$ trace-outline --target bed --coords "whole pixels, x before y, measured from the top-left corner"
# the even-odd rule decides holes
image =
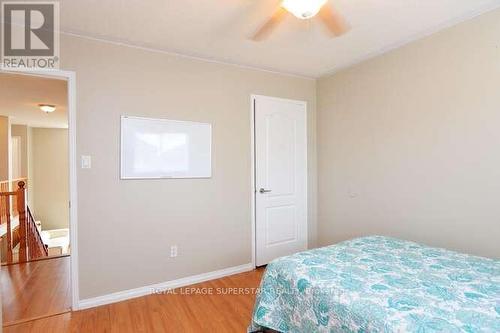
[[[347,241],[331,246],[303,252],[273,261],[266,268],[257,297],[249,332],[263,332],[269,330],[281,332],[485,332],[500,332],[500,261],[458,253],[438,248],[433,248],[415,243],[381,236],[371,236]]]

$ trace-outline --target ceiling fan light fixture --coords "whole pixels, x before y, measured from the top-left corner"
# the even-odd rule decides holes
[[[326,3],[328,0],[283,0],[281,6],[298,18],[301,19],[308,19],[314,17]]]

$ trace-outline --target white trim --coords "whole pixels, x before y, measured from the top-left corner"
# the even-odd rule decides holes
[[[12,139],[11,138],[12,133],[11,135],[12,130],[11,129],[12,125],[11,120],[11,116],[6,116],[7,120],[7,124],[8,128],[7,129],[7,162],[8,166],[7,175],[7,179],[9,182],[8,189],[13,191],[16,188],[12,188],[12,150],[11,143]]]
[[[251,144],[250,149],[251,153],[251,157],[250,161],[251,165],[251,186],[250,190],[251,198],[251,236],[252,266],[256,268],[256,227],[255,223],[256,219],[255,209],[256,209],[255,197],[256,193],[255,174],[255,102],[258,96],[259,95],[251,95],[250,122],[251,126],[250,127],[251,136],[250,140]]]
[[[77,194],[77,174],[76,151],[76,76],[74,72],[61,70],[31,70],[27,71],[15,70],[7,70],[0,67],[0,73],[5,73],[36,76],[67,81],[68,101],[68,119],[69,153],[69,185],[70,189],[69,198],[70,210],[69,208],[70,220],[70,237],[71,253],[70,257],[71,283],[71,296],[72,310],[77,310],[79,301],[78,245]]]
[[[290,72],[281,71],[270,68],[252,66],[234,62],[219,60],[215,58],[205,57],[162,49],[143,46],[123,41],[114,40],[107,38],[97,37],[80,34],[71,32],[61,31],[61,34],[84,39],[111,44],[119,46],[127,47],[145,51],[164,54],[168,55],[192,60],[205,62],[236,67],[249,70],[252,70],[281,75],[293,77],[310,80],[316,80],[316,77]]]
[[[68,105],[69,135],[70,141],[69,145],[70,165],[70,239],[71,253],[70,257],[71,265],[72,302],[72,310],[78,310],[79,298],[79,274],[78,247],[77,194],[77,157],[76,152],[77,148],[76,129],[76,77],[74,72],[69,72],[68,79]]]
[[[483,6],[479,9],[440,23],[437,25],[414,34],[398,42],[392,43],[377,50],[361,56],[354,60],[327,71],[323,74],[315,77],[318,79],[331,76],[341,71],[382,55],[416,41],[420,40],[464,22],[471,20],[476,17],[494,10],[500,7],[500,3],[496,3]]]
[[[281,98],[262,95],[252,94],[251,97],[250,117],[251,125],[251,136],[250,140],[251,144],[250,148],[251,154],[251,227],[252,263],[253,267],[256,267],[256,200],[255,196],[256,194],[255,174],[256,170],[255,166],[256,162],[255,157],[255,102],[258,98],[262,98],[299,104],[305,106],[306,116],[306,126],[305,130],[306,150],[306,156],[308,156],[309,151],[308,146],[309,142],[308,137],[308,103],[305,101]],[[309,182],[309,164],[307,158],[305,162],[306,168],[306,200],[305,204],[306,226],[306,248],[309,249],[309,208],[308,204],[309,196],[308,188]]]
[[[242,265],[228,268],[215,271],[169,281],[142,287],[117,292],[92,298],[81,300],[79,303],[79,309],[85,309],[122,301],[130,299],[153,294],[156,292],[160,292],[191,285],[236,274],[247,272],[253,270],[254,266],[250,263]]]

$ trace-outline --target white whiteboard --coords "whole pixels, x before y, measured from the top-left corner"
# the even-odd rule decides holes
[[[121,179],[177,178],[211,178],[211,124],[183,121],[122,116],[121,121]]]

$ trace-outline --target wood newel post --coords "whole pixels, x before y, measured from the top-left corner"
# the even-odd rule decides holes
[[[10,197],[5,197],[6,216],[7,230],[6,228],[7,233],[6,237],[7,245],[7,260],[8,264],[13,262],[13,258],[12,245],[13,244],[12,239],[11,217],[10,214],[11,207],[10,206]]]
[[[17,200],[17,207],[19,215],[19,234],[20,238],[19,251],[19,262],[27,262],[27,223],[26,200],[26,195],[25,182],[21,180],[18,184],[17,195],[16,194]]]

